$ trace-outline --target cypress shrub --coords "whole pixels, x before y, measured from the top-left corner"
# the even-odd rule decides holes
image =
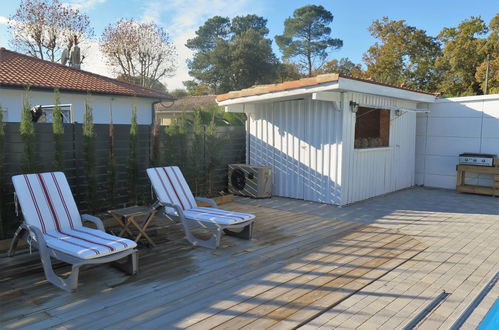
[[[54,145],[54,170],[59,171],[64,171],[64,129],[62,112],[60,106],[60,93],[58,89],[54,89],[54,107],[52,125]]]
[[[108,202],[110,206],[114,207],[116,188],[116,168],[115,147],[114,124],[113,125],[112,117],[110,117],[109,129],[108,134],[108,168],[107,172],[108,178]]]
[[[95,135],[93,121],[93,109],[91,105],[90,95],[85,102],[84,122],[82,126],[83,132],[83,148],[85,163],[85,170],[87,189],[87,201],[88,205],[87,209],[92,212],[95,212],[98,208],[96,204],[97,203],[96,194],[96,167],[95,144]]]
[[[24,147],[23,152],[22,165],[22,169],[23,173],[36,173],[35,154],[35,135],[34,122],[33,124],[31,109],[29,95],[29,89],[27,88],[23,96],[23,105],[21,121],[19,128]]]
[[[130,131],[129,149],[128,166],[128,182],[129,200],[136,204],[137,202],[137,188],[138,166],[137,152],[138,142],[138,135],[137,112],[135,103],[132,107],[132,113]]]

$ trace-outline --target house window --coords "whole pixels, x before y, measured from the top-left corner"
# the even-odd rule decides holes
[[[36,106],[33,108],[39,108],[41,109],[41,113],[39,117],[36,122],[39,123],[51,123],[53,122],[53,118],[54,106],[52,105],[44,105],[40,106]],[[71,105],[69,104],[64,104],[66,105],[61,105],[59,106],[63,117],[63,123],[71,123]]]
[[[355,134],[355,141],[354,145],[356,149],[363,148],[370,148],[389,147],[390,116],[390,111],[385,109],[380,109],[364,107],[359,107],[356,113]]]

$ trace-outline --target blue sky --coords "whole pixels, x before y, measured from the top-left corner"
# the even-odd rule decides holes
[[[176,45],[179,55],[177,73],[164,81],[170,89],[182,87],[182,81],[189,79],[185,62],[191,55],[190,51],[184,47],[185,41],[193,36],[196,29],[212,16],[217,15],[233,17],[239,15],[256,14],[267,18],[271,38],[283,32],[283,21],[291,15],[295,9],[308,4],[320,4],[333,13],[335,18],[332,26],[333,36],[344,41],[343,48],[331,53],[332,58],[348,57],[355,62],[361,62],[363,54],[375,41],[366,30],[373,20],[386,16],[394,20],[404,19],[409,24],[425,30],[431,35],[436,35],[444,27],[456,26],[460,21],[471,16],[480,16],[488,23],[495,14],[499,12],[499,0],[477,0],[473,1],[455,0],[376,1],[368,0],[333,1],[273,0],[213,0],[209,1],[197,0],[61,0],[81,9],[90,17],[97,39],[107,25],[123,17],[155,22],[167,29]],[[5,23],[8,17],[13,14],[19,4],[19,0],[0,0],[0,46],[9,48],[8,41],[10,36]],[[88,45],[88,50],[91,54],[84,65],[84,69],[111,76],[113,75],[100,56],[96,40]],[[280,56],[278,48],[274,45],[274,51]]]

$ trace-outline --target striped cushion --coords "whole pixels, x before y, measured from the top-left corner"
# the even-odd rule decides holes
[[[82,226],[80,215],[69,186],[64,174],[60,172],[50,172],[48,173],[19,175],[12,177],[13,184],[21,207],[25,222],[30,225],[37,227],[44,232]]]
[[[48,246],[59,251],[84,259],[91,259],[108,255],[136,247],[137,245],[134,241],[108,234],[102,231],[86,227],[76,227],[78,228],[64,230],[61,232],[55,230],[45,233],[44,237]]]
[[[213,208],[205,207],[196,207],[185,211],[184,212],[185,217],[189,219],[226,225],[236,224],[242,222],[255,218],[255,216],[251,214],[236,212]]]
[[[20,204],[25,222],[41,230],[48,246],[66,253],[85,259],[89,259],[99,257],[135,247],[136,243],[132,241],[111,235],[99,230],[83,227],[80,215],[75,202],[68,183],[64,174],[60,172],[50,172],[48,173],[20,175],[12,177],[13,184]]]
[[[160,202],[171,203],[180,206],[184,210],[190,209],[197,206],[195,199],[183,175],[177,166],[172,166],[170,167],[160,167],[147,169],[147,173],[151,181],[154,190]],[[174,211],[172,210],[167,210],[168,214]]]

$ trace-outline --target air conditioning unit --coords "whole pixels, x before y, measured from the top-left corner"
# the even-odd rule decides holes
[[[229,192],[234,194],[256,198],[266,198],[271,197],[272,185],[272,172],[271,167],[265,166],[255,166],[243,164],[229,164],[228,185]]]

